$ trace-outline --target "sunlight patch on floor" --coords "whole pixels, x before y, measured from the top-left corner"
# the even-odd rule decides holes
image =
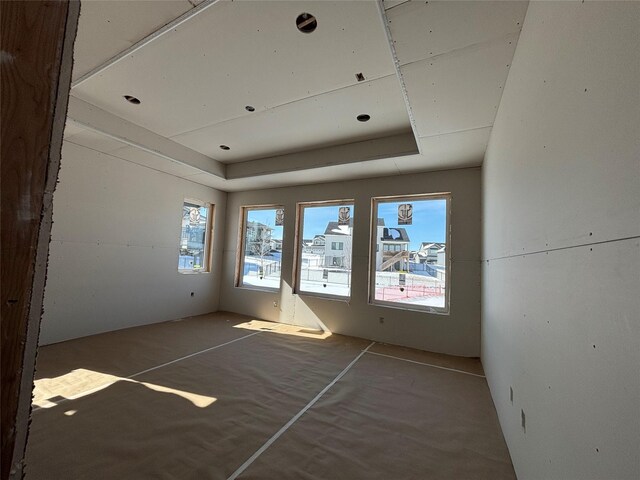
[[[255,331],[263,331],[272,333],[296,336],[308,338],[321,339],[325,339],[332,335],[330,331],[314,330],[308,328],[285,324],[258,320],[251,320],[251,321],[235,325],[234,328],[240,328]]]
[[[207,407],[216,401],[216,398],[197,394],[146,382],[141,382],[131,379],[85,369],[77,369],[58,377],[38,379],[34,383],[34,390],[33,405],[42,408],[50,408],[57,405],[61,399],[67,400],[80,398],[104,389],[118,382],[122,381],[139,384],[157,392],[174,394],[189,401],[196,407],[203,408]]]

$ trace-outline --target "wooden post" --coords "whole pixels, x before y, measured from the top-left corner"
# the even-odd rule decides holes
[[[0,175],[1,199],[0,210],[1,224],[0,243],[2,255],[0,269],[1,329],[1,476],[2,480],[22,477],[22,462],[27,438],[36,351],[42,307],[52,218],[52,196],[57,181],[73,59],[73,51],[80,6],[78,0],[42,1],[1,1],[1,49],[0,53],[1,79],[1,164]]]

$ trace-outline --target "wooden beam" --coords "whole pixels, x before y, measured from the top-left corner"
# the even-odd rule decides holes
[[[52,214],[52,196],[57,180],[73,58],[73,51],[80,5],[77,0],[33,1],[1,2],[1,40],[0,65],[2,86],[1,103],[1,200],[0,209],[1,227],[0,242],[1,248],[0,277],[2,281],[0,294],[2,323],[1,378],[1,479],[22,478],[22,461],[26,444],[37,342],[41,315]]]
[[[226,169],[224,164],[216,160],[153,132],[147,129],[108,112],[96,106],[72,96],[69,101],[69,108],[68,117],[76,123],[87,129],[97,132],[124,143],[162,157],[194,168],[202,172],[214,175],[220,178],[225,178]]]

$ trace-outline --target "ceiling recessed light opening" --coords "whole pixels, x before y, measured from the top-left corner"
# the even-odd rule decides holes
[[[358,121],[362,122],[366,122],[370,120],[370,115],[366,114],[361,114],[356,117]]]
[[[315,17],[311,14],[307,13],[302,13],[297,17],[296,22],[297,27],[300,32],[309,34],[316,30],[317,26],[317,21]]]
[[[230,150],[230,147],[226,145],[220,145],[219,148],[223,150]]]
[[[249,112],[254,112],[255,110],[254,106],[248,105],[244,107],[246,108],[245,109]]]
[[[141,102],[139,99],[133,96],[129,95],[124,95],[124,98],[130,103],[135,105],[139,105]]]

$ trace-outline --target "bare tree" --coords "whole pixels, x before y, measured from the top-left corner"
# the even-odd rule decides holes
[[[263,224],[258,222],[254,222],[253,228],[255,228],[255,233],[248,242],[247,249],[252,256],[260,257],[260,267],[259,276],[264,277],[264,263],[265,257],[271,252],[272,229],[267,223]]]

